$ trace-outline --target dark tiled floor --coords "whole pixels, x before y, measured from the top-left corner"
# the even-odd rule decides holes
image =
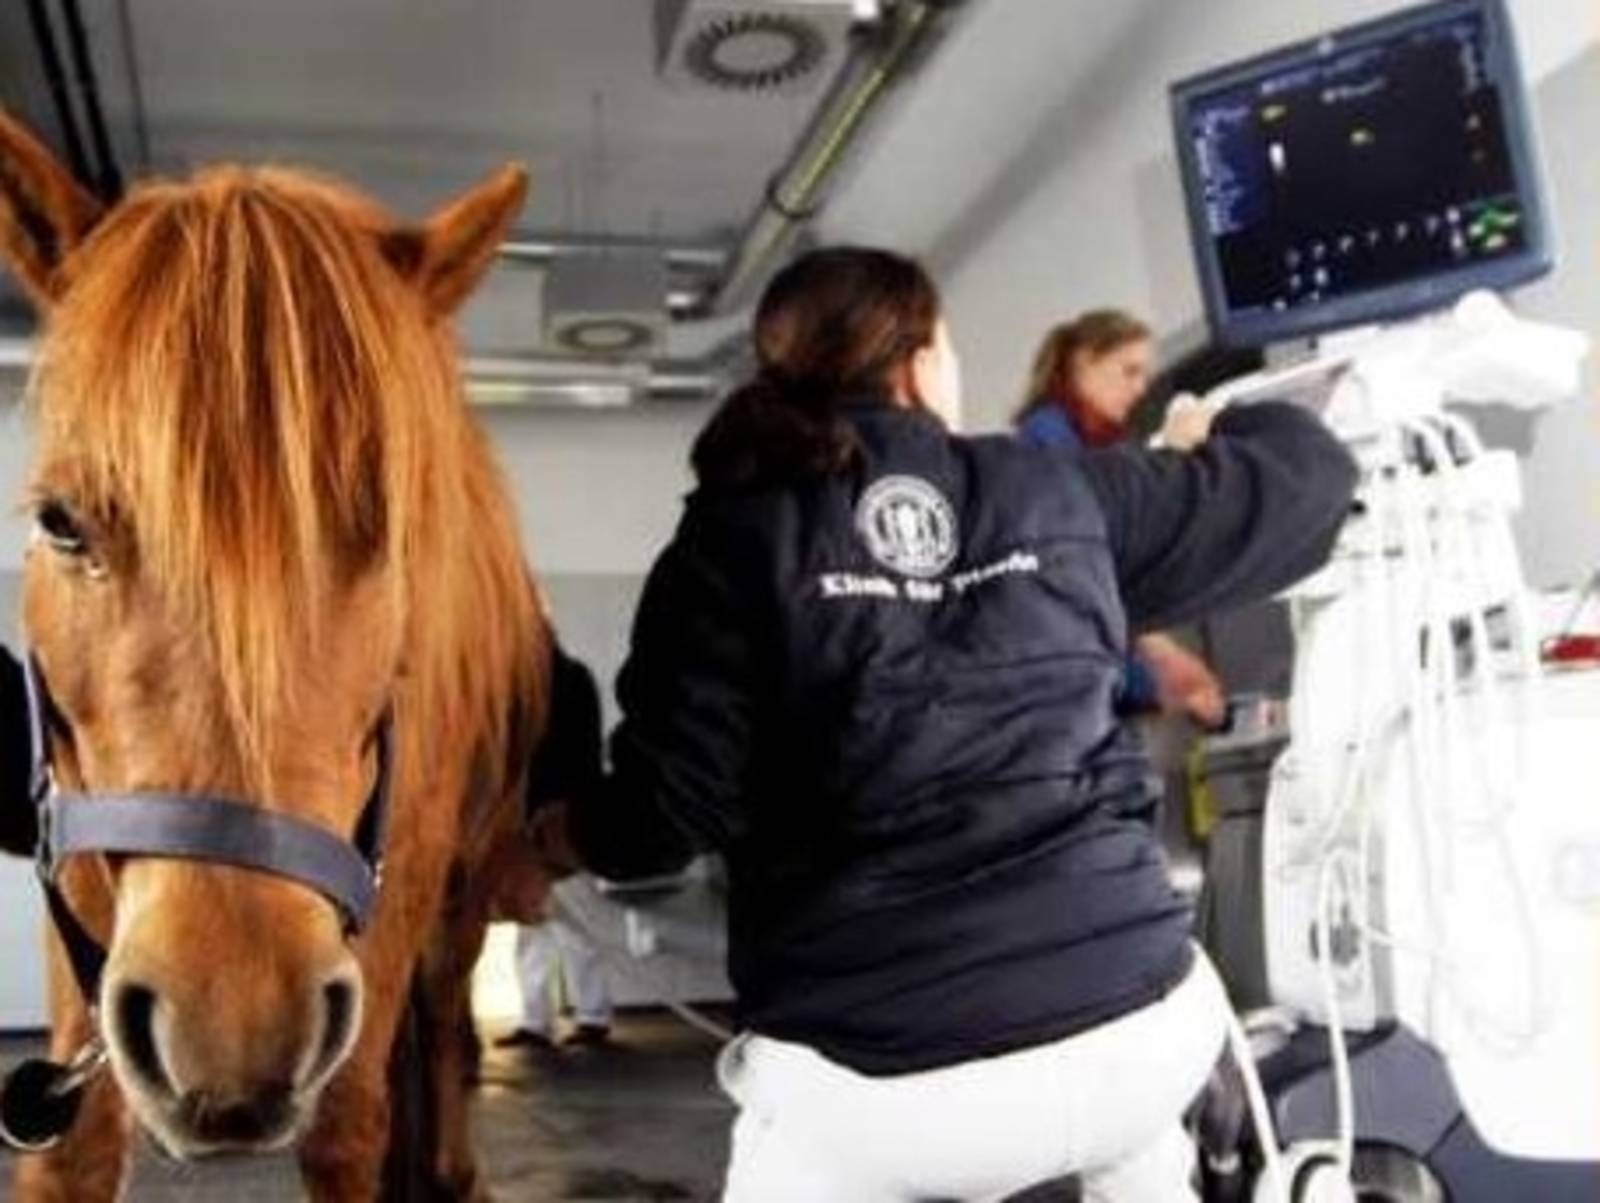
[[[476,1115],[478,1139],[497,1198],[505,1203],[553,1203],[566,1200],[623,1203],[715,1199],[726,1152],[732,1109],[716,1089],[713,1076],[714,1042],[668,1016],[646,1014],[623,1017],[614,1048],[534,1054],[489,1050]],[[267,1203],[302,1198],[292,1165],[282,1157],[179,1168],[141,1155],[128,1203]],[[9,1155],[0,1153],[0,1203],[11,1199]],[[0,1063],[9,1063],[30,1050],[24,1044],[0,1044]]]

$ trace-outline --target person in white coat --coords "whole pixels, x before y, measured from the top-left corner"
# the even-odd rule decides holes
[[[570,1045],[602,1045],[610,1040],[613,1008],[606,968],[599,955],[581,932],[555,914],[542,923],[520,927],[517,939],[516,960],[523,1001],[520,1026],[496,1042],[498,1047],[548,1048],[554,1044],[558,1009],[563,999],[572,1008],[574,1027],[563,1042]]]

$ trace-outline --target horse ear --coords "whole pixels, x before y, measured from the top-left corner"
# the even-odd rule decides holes
[[[490,265],[511,224],[521,212],[527,192],[527,173],[520,165],[507,164],[443,208],[418,227],[408,227],[384,235],[381,250],[396,269],[419,287],[431,311],[439,316],[451,313],[465,300]]]
[[[0,259],[11,268],[40,309],[47,308],[59,296],[61,281],[58,270],[71,252],[83,243],[104,212],[100,202],[84,188],[41,142],[16,121],[0,111]]]

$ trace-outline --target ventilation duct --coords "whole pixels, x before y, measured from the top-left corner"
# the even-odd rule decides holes
[[[546,273],[543,294],[545,343],[550,350],[566,354],[606,359],[651,357],[663,349],[668,319],[666,300],[669,291],[665,258],[656,252],[618,250],[566,256],[552,261]]]
[[[707,302],[704,314],[731,313],[751,299],[756,287],[792,248],[799,234],[820,212],[831,184],[880,109],[884,98],[904,79],[938,39],[961,0],[898,0],[886,9],[882,20],[861,30],[811,122],[771,181],[731,256],[728,267]]]

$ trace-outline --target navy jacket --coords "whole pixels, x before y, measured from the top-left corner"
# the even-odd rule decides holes
[[[894,1075],[1055,1041],[1157,1000],[1189,967],[1189,913],[1171,888],[1149,813],[1143,746],[1113,714],[1131,627],[1166,625],[1275,592],[1323,563],[1349,505],[1356,473],[1346,452],[1310,415],[1283,405],[1260,405],[1222,416],[1208,445],[1192,456],[1124,448],[1080,454],[999,437],[954,437],[929,417],[867,397],[849,410],[864,451],[843,475],[733,492],[697,490],[646,584],[618,694],[623,713],[605,786],[572,811],[572,838],[591,869],[613,879],[669,872],[703,849],[725,852],[730,874],[730,969],[745,1026],[806,1045],[864,1073]]]

